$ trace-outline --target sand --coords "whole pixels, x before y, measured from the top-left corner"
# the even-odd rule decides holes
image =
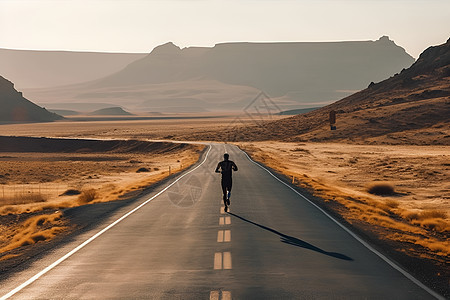
[[[11,138],[2,138],[3,148],[9,146],[4,144],[15,144],[18,149],[14,152],[0,152],[0,260],[11,257],[11,251],[21,247],[43,241],[48,241],[63,232],[71,230],[72,226],[61,213],[61,209],[96,203],[128,199],[132,194],[190,166],[197,161],[200,153],[204,146],[188,144],[154,143],[130,141],[120,142],[120,146],[108,151],[104,149],[105,143],[101,141],[89,142],[90,149],[77,149],[84,146],[83,141],[73,141],[25,138],[20,140]],[[65,151],[51,152],[61,144]],[[32,148],[36,152],[22,152]],[[134,149],[126,153],[126,149]],[[21,255],[17,251],[13,255]]]

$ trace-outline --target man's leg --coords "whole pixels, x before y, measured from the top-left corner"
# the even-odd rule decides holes
[[[231,178],[229,182],[228,181],[227,191],[228,189],[227,200],[227,204],[230,205],[231,190],[232,188],[232,181]]]
[[[223,200],[225,207],[227,207],[227,186],[226,182],[222,181],[221,186],[222,184]]]

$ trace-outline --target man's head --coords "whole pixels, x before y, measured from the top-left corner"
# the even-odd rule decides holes
[[[229,159],[229,155],[230,154],[226,153],[224,155],[224,160],[228,160]]]

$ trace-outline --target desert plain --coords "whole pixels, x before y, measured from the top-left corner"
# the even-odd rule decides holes
[[[72,139],[53,139],[26,137],[1,137],[0,148],[0,260],[5,260],[22,255],[31,246],[39,242],[49,241],[62,233],[69,233],[77,229],[64,216],[64,209],[97,203],[128,199],[134,197],[147,187],[187,168],[197,161],[205,145],[162,142],[154,142],[131,140],[99,140],[103,127],[99,125],[97,139],[85,140],[78,136]],[[41,125],[27,124],[36,129]],[[18,128],[25,125],[13,125]],[[90,128],[96,130],[91,123]],[[52,124],[58,126],[57,122]]]
[[[205,141],[214,140],[209,133],[229,131],[234,126],[255,126],[253,118],[238,118],[231,116],[203,116],[199,118],[177,118],[146,120],[65,121],[35,124],[10,124],[0,126],[0,135],[26,139],[16,151],[0,150],[0,215],[2,226],[0,241],[1,259],[5,261],[21,256],[37,243],[46,242],[75,230],[76,226],[63,216],[66,208],[96,203],[130,199],[145,188],[162,180],[171,174],[181,171],[194,164],[200,157]],[[447,264],[450,253],[449,233],[450,229],[450,163],[449,145],[429,145],[431,146],[340,142],[290,142],[270,140],[265,141],[233,142],[259,162],[271,168],[295,186],[308,190],[315,198],[318,204],[388,252],[393,251],[415,259],[410,264],[422,260],[433,266],[431,273],[438,278],[448,278]],[[46,138],[52,138],[54,143],[65,143],[65,139],[79,141],[90,140],[98,143],[118,141],[120,146],[91,148],[87,149],[75,142],[65,148],[44,147]],[[185,143],[181,142],[199,136],[205,138]],[[30,142],[31,137],[38,138]],[[219,137],[214,142],[221,142]]]

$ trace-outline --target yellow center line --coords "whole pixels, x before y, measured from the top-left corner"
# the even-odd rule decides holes
[[[219,230],[217,236],[217,242],[219,243],[226,242],[230,242],[231,240],[231,230]]]
[[[220,291],[211,291],[210,294],[210,300],[221,300],[219,299],[226,300],[231,300],[231,292],[229,291],[222,291],[221,294],[222,297],[220,299]]]
[[[219,291],[211,291],[210,294],[210,300],[220,300],[220,296]]]
[[[225,230],[224,233],[224,242],[230,242],[231,240],[231,230]]]
[[[223,255],[223,269],[232,269],[232,265],[231,252],[224,252]]]
[[[232,263],[231,252],[215,252],[214,259],[214,268],[215,270],[226,269],[232,269]]]
[[[214,269],[217,270],[222,269],[222,253],[220,252],[216,252],[214,256]]]
[[[222,300],[229,300],[233,299],[231,297],[231,292],[229,291],[222,291]]]
[[[218,233],[217,238],[217,242],[222,243],[224,240],[224,232],[223,230],[219,230]]]
[[[224,225],[230,225],[231,223],[231,217],[227,216],[225,217],[219,217],[219,225],[223,226]]]
[[[220,211],[221,214],[226,214],[225,209],[225,207],[223,206],[221,206]],[[232,208],[228,207],[228,212],[232,212],[231,211],[230,209]]]

